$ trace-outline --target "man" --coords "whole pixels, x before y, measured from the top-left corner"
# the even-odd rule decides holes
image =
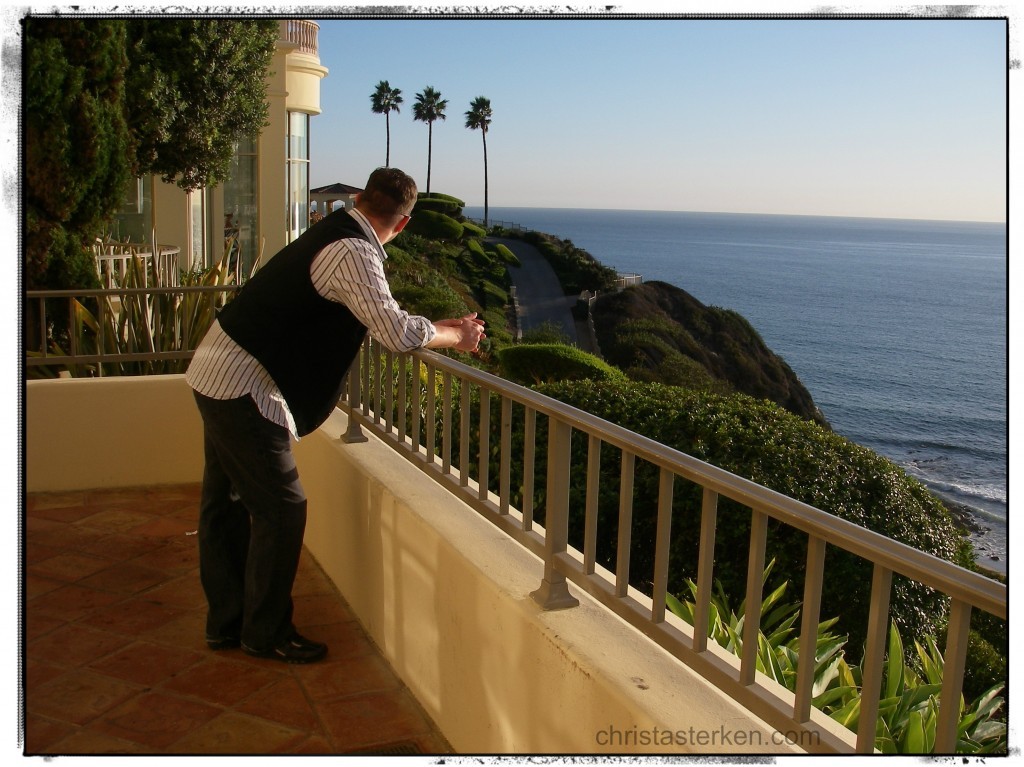
[[[199,524],[200,576],[208,604],[206,643],[212,650],[240,647],[248,654],[293,663],[311,663],[326,656],[327,646],[300,636],[293,625],[291,591],[299,559],[306,519],[306,501],[291,450],[291,441],[312,432],[330,415],[341,394],[341,380],[355,357],[367,330],[393,351],[448,347],[473,352],[484,337],[483,324],[475,315],[436,322],[403,311],[392,296],[384,273],[385,245],[405,228],[418,195],[414,180],[396,168],[380,168],[372,173],[353,210],[339,210],[325,217],[263,266],[225,307],[197,350],[186,375],[204,422],[205,466]]]

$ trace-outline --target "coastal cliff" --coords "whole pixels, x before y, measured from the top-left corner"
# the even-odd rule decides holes
[[[687,292],[671,284],[654,281],[599,296],[591,310],[598,343],[605,359],[637,380],[698,388],[724,394],[735,392],[773,401],[792,413],[827,427],[827,421],[816,406],[809,392],[786,362],[771,350],[747,320],[735,311],[706,306]]]

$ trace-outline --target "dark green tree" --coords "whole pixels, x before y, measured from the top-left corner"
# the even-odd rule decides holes
[[[386,166],[390,167],[390,112],[394,110],[396,114],[400,112],[399,105],[404,102],[400,89],[390,87],[388,81],[383,80],[378,83],[374,92],[371,96],[372,112],[385,115],[387,140],[386,147]]]
[[[446,99],[442,99],[440,92],[429,86],[422,92],[417,94],[413,110],[414,119],[428,123],[428,163],[426,193],[430,194],[430,188],[432,153],[432,126],[435,121],[447,119],[444,113],[448,103]]]
[[[138,141],[136,174],[154,173],[186,190],[215,185],[226,179],[238,139],[258,135],[267,124],[266,80],[278,36],[278,23],[274,20],[146,19],[127,21],[131,67],[128,74],[128,121]]]
[[[135,144],[125,117],[125,77],[128,66],[125,24],[116,20],[27,19],[23,20],[25,56],[23,118],[24,287],[28,289],[47,287],[66,288],[96,285],[97,281],[88,246],[123,200],[126,186],[131,177]]]
[[[492,119],[492,110],[490,100],[480,95],[471,102],[470,109],[465,113],[466,119],[466,127],[470,129],[479,129],[482,133],[484,161],[484,227],[488,227],[488,185],[486,136]]]

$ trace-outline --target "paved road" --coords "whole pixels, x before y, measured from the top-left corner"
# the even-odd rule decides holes
[[[509,266],[509,272],[513,283],[516,287],[520,309],[519,316],[521,330],[525,332],[547,323],[559,326],[573,343],[578,343],[576,324],[570,309],[578,299],[574,296],[564,296],[560,283],[554,271],[546,260],[534,246],[517,239],[491,238],[491,240],[505,245],[520,259],[521,267]]]

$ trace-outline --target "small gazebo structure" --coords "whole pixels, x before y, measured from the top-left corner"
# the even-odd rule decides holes
[[[339,207],[348,209],[354,207],[356,195],[364,190],[341,183],[335,183],[329,185],[315,188],[310,190],[310,203],[316,202],[316,211],[322,215],[327,215],[335,209],[335,204],[340,203]]]

